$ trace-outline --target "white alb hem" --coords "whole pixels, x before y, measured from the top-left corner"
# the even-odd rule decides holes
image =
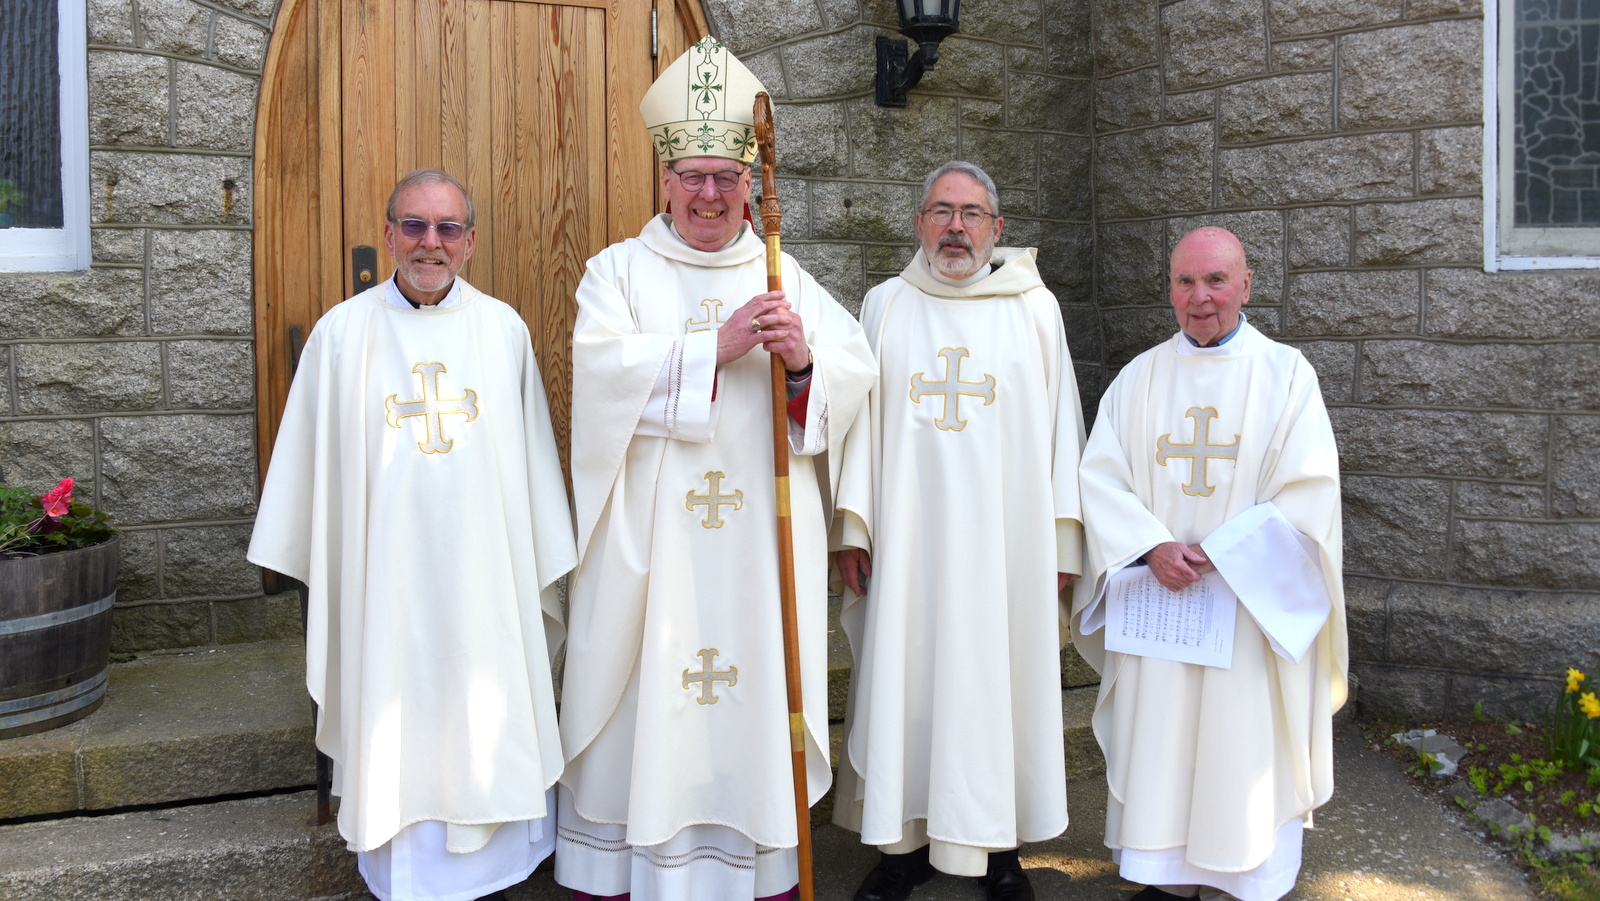
[[[358,852],[358,868],[372,894],[382,901],[472,901],[526,880],[555,847],[554,817],[548,817],[502,824],[482,849],[468,853],[453,853],[446,850],[447,828],[445,822],[425,821],[403,828],[390,841],[369,852]],[[555,810],[555,788],[546,792],[547,810]]]
[[[1136,883],[1169,887],[1196,886],[1215,888],[1242,901],[1276,901],[1290,891],[1296,882],[1302,859],[1303,820],[1296,818],[1284,824],[1277,832],[1273,851],[1265,861],[1253,869],[1239,872],[1221,872],[1195,866],[1185,859],[1186,848],[1182,846],[1154,851],[1127,849],[1112,849],[1112,858],[1123,878]]]

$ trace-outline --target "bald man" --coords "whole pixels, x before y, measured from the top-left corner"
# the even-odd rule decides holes
[[[1133,901],[1199,897],[1273,901],[1292,889],[1300,867],[1302,831],[1332,791],[1331,716],[1346,700],[1347,649],[1341,573],[1340,497],[1337,452],[1315,373],[1299,351],[1269,339],[1244,320],[1252,278],[1240,240],[1221,228],[1201,228],[1182,237],[1171,254],[1170,297],[1180,332],[1131,361],[1105,393],[1079,474],[1087,543],[1086,575],[1074,597],[1073,634],[1081,653],[1103,674],[1093,724],[1107,761],[1108,799],[1105,841],[1124,878],[1147,885]],[[1173,611],[1209,609],[1214,615],[1218,657],[1201,666],[1181,635],[1144,630],[1152,640],[1133,649],[1119,624],[1159,609],[1170,623]]]

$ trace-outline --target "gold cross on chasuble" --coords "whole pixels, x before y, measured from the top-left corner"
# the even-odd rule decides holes
[[[399,429],[401,419],[418,416],[424,417],[426,440],[417,443],[422,452],[429,454],[450,452],[454,442],[443,438],[441,417],[446,414],[463,414],[470,423],[478,417],[477,394],[473,389],[464,389],[464,396],[456,398],[439,398],[438,375],[448,370],[441,362],[416,363],[412,370],[422,376],[422,400],[397,403],[395,394],[389,395],[385,401],[387,425]]]
[[[731,666],[726,670],[718,671],[714,669],[713,658],[721,653],[715,648],[701,649],[697,652],[702,660],[702,668],[701,672],[691,674],[688,669],[683,669],[682,684],[683,689],[692,689],[692,683],[700,683],[700,697],[696,698],[697,703],[701,705],[717,704],[719,698],[713,692],[715,682],[726,682],[729,687],[737,685],[738,667]]]
[[[985,374],[981,382],[969,382],[960,380],[960,366],[962,359],[970,356],[967,348],[942,348],[937,354],[944,359],[946,366],[945,378],[941,381],[932,381],[925,378],[922,372],[912,375],[910,383],[910,400],[920,404],[923,397],[941,397],[945,400],[942,412],[934,421],[935,426],[940,430],[960,431],[968,423],[959,416],[959,398],[964,395],[983,398],[985,407],[996,399],[996,378],[991,374]]]
[[[705,318],[698,320],[693,319],[685,320],[685,334],[718,329],[726,320],[718,314],[723,303],[718,299],[707,298],[701,301],[700,305],[705,309]]]
[[[1162,435],[1157,442],[1156,462],[1164,467],[1171,458],[1187,458],[1191,460],[1191,474],[1189,482],[1181,487],[1184,493],[1191,496],[1210,497],[1215,489],[1206,477],[1208,459],[1224,459],[1238,461],[1239,435],[1235,434],[1232,444],[1209,444],[1210,421],[1219,415],[1215,408],[1190,407],[1184,414],[1195,422],[1195,440],[1188,444],[1180,444],[1170,441],[1170,433]],[[1194,487],[1198,481],[1200,488]]]
[[[703,527],[709,529],[723,527],[724,521],[720,515],[721,507],[731,505],[735,511],[742,509],[742,490],[737,489],[731,494],[720,494],[720,480],[726,476],[722,471],[712,471],[705,474],[709,486],[707,494],[697,494],[693,491],[686,492],[686,509],[692,512],[698,507],[706,507],[706,517],[701,523]]]

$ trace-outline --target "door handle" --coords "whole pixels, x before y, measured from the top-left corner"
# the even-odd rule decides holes
[[[358,245],[352,249],[351,255],[353,279],[352,288],[352,297],[374,286],[377,274],[377,253],[375,247],[368,245]]]

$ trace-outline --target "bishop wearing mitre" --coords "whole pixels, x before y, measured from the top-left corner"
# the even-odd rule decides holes
[[[782,292],[766,292],[767,247],[746,218],[755,152],[751,108],[761,84],[723,45],[706,37],[666,69],[640,104],[657,155],[668,211],[649,220],[638,237],[610,246],[590,260],[577,293],[573,393],[573,477],[580,561],[572,583],[560,730],[568,764],[561,780],[556,879],[582,898],[630,896],[637,901],[789,897],[797,883],[796,828],[779,593],[770,354],[779,354],[787,374],[786,422],[809,801],[819,800],[830,784],[826,705],[827,522],[838,449],[873,380],[870,352],[855,320],[788,255],[782,256]]]

